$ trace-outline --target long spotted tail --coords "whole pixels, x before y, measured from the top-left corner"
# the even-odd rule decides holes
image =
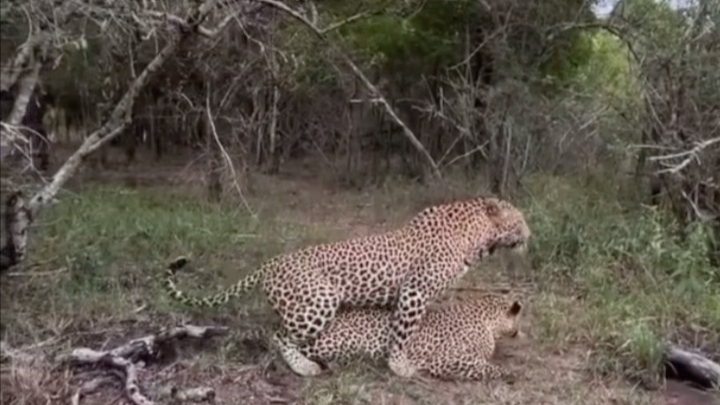
[[[188,295],[177,287],[174,281],[175,273],[187,265],[189,261],[186,257],[179,257],[170,263],[165,272],[165,276],[163,285],[171,298],[186,305],[194,307],[217,307],[226,303],[233,297],[239,297],[255,286],[259,281],[261,277],[261,271],[257,270],[248,276],[240,280],[230,287],[215,294],[204,297],[197,297]]]

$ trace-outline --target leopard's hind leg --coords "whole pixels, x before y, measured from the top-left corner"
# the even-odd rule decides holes
[[[273,340],[287,365],[296,373],[303,376],[314,376],[319,374],[322,370],[319,364],[303,355],[300,348],[313,342],[318,336],[335,317],[341,302],[341,294],[335,285],[320,274],[304,274],[302,279],[287,280],[283,293],[274,293],[268,294],[271,302],[275,310],[282,319],[283,330],[274,335]]]

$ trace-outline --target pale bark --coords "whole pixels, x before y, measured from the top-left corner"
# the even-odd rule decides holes
[[[42,42],[46,37],[42,32],[33,36],[18,48],[18,54],[5,65],[0,73],[0,91],[9,92],[17,84],[17,94],[14,100],[13,108],[0,130],[0,159],[15,153],[19,149],[30,148],[30,140],[18,130],[25,116],[28,105],[39,79],[39,74],[43,65],[42,60],[36,57],[47,45]],[[30,153],[25,154],[31,159]]]
[[[44,38],[41,34],[36,34],[28,39],[25,43],[20,46],[17,53],[14,58],[5,65],[0,73],[0,91],[9,91],[12,87],[19,79],[21,75],[31,63],[40,61],[34,61],[34,56],[36,48]]]
[[[24,116],[25,116],[28,104],[31,98],[39,79],[39,75],[42,65],[41,61],[35,61],[31,70],[21,77],[19,81],[19,90],[11,113],[8,118],[7,123],[14,126],[20,125]]]
[[[668,348],[667,361],[670,366],[674,368],[677,374],[694,382],[706,387],[720,389],[720,365],[705,357],[699,354],[682,349],[676,346],[671,346]]]

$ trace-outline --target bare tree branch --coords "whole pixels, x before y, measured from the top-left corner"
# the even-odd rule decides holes
[[[546,41],[551,42],[559,36],[567,32],[577,30],[603,30],[614,36],[625,44],[635,60],[635,61],[640,62],[641,58],[636,51],[630,34],[627,29],[618,25],[614,24],[609,21],[603,21],[605,22],[577,23],[572,23],[564,24],[552,28],[546,36]]]
[[[245,198],[238,181],[238,178],[232,159],[222,144],[218,135],[215,125],[210,105],[210,98],[208,94],[206,98],[206,113],[210,128],[215,141],[225,160],[231,173],[233,184],[244,206],[253,217],[256,217],[256,213],[252,209]]]
[[[0,91],[9,91],[11,87],[15,84],[26,66],[30,64],[32,58],[37,44],[45,38],[39,35],[31,35],[26,42],[21,45],[15,57],[9,60],[0,72]],[[30,27],[28,32],[32,33],[32,28]]]
[[[333,23],[322,29],[319,29],[318,32],[323,35],[329,32],[334,31],[340,28],[345,25],[363,18],[370,16],[375,13],[367,12],[363,12],[351,16],[347,18]]]
[[[659,174],[664,173],[677,173],[683,170],[693,161],[700,163],[700,153],[707,148],[719,142],[720,142],[720,137],[719,137],[697,142],[693,148],[689,150],[681,152],[658,156],[654,156],[649,158],[650,161],[658,162],[667,168],[658,171]],[[683,158],[679,163],[666,163],[665,161],[678,159]]]
[[[49,183],[31,197],[27,204],[22,204],[28,211],[27,221],[12,220],[13,224],[24,223],[23,229],[16,230],[17,234],[26,237],[27,228],[39,214],[47,203],[51,201],[61,188],[75,173],[84,159],[124,131],[130,122],[134,101],[149,82],[152,75],[160,69],[165,63],[178,49],[180,45],[201,31],[200,26],[212,8],[215,0],[207,0],[190,11],[188,17],[179,26],[178,32],[170,38],[166,44],[131,84],[121,99],[115,106],[109,117],[102,126],[85,138],[82,144],[65,162],[56,172]],[[8,256],[10,260],[3,259],[3,270],[19,263],[25,255],[26,244],[23,238],[8,238],[8,242],[14,246],[7,245],[2,252],[13,252]],[[37,81],[37,75],[41,65],[40,61],[36,61],[32,74],[24,76],[31,94]],[[12,123],[2,125],[3,150],[11,132],[5,130],[12,127]],[[218,33],[230,21],[226,17],[217,28],[204,30],[207,33]],[[27,105],[26,93],[21,93],[22,97],[18,97],[15,108],[17,111],[24,110],[16,106],[24,100]],[[22,118],[23,114],[13,113],[14,121],[16,115]]]
[[[102,146],[121,133],[129,123],[131,119],[130,114],[135,99],[148,82],[151,75],[161,68],[170,56],[174,54],[181,43],[188,39],[194,31],[180,30],[179,35],[174,36],[146,67],[143,71],[135,80],[115,107],[105,124],[88,136],[80,147],[63,165],[54,176],[50,184],[34,195],[30,201],[29,207],[35,216],[40,211],[45,203],[51,199],[75,172],[84,158]],[[197,28],[207,15],[214,0],[207,0],[191,12],[185,21],[188,26]]]
[[[398,116],[382,94],[377,88],[356,65],[346,53],[338,49],[334,49],[353,72],[363,83],[370,92],[370,97],[374,99],[377,103],[381,104],[386,112],[402,129],[404,134],[415,148],[425,159],[431,168],[433,174],[437,179],[441,179],[442,175],[437,164],[424,146],[418,139],[412,131]],[[319,28],[304,16],[302,14],[283,3],[275,0],[255,0],[259,2],[281,10],[285,12],[308,27],[317,37],[326,43],[332,48],[337,48],[325,37],[325,30]],[[355,20],[351,18],[344,21],[348,21]]]

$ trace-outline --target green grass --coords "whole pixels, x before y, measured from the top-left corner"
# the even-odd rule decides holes
[[[207,203],[194,198],[162,191],[139,191],[113,187],[88,188],[80,195],[63,195],[58,204],[44,212],[32,235],[31,254],[25,277],[8,277],[3,283],[1,332],[11,345],[26,344],[71,332],[87,332],[101,320],[130,318],[139,307],[146,307],[154,319],[169,322],[185,313],[200,317],[203,311],[183,309],[166,297],[160,287],[162,268],[177,255],[190,255],[197,270],[180,273],[180,280],[188,291],[211,290],[230,283],[251,271],[270,256],[284,250],[287,245],[321,241],[322,237],[303,226],[275,221],[271,218],[253,219],[240,208]],[[250,295],[250,302],[232,302],[231,309],[251,312],[263,306],[262,297],[255,293]],[[29,276],[36,270],[49,275]]]
[[[179,254],[191,255],[197,268],[179,275],[182,288],[192,292],[213,291],[236,280],[273,255],[305,245],[333,239],[337,233],[302,221],[280,220],[282,200],[255,220],[239,205],[211,204],[178,192],[107,187],[88,187],[79,195],[63,194],[59,203],[44,212],[32,235],[31,255],[26,270],[52,274],[4,278],[2,285],[0,333],[13,348],[55,339],[63,341],[58,350],[81,344],[99,346],[112,337],[123,340],[129,333],[123,322],[134,318],[137,328],[151,330],[188,319],[206,323],[213,321],[237,327],[244,312],[254,313],[257,322],[266,322],[270,313],[262,293],[251,293],[248,300],[235,300],[228,307],[210,311],[181,308],[164,296],[159,282],[162,266]],[[699,226],[689,230],[689,239],[680,242],[674,222],[659,209],[644,207],[623,197],[619,189],[572,179],[537,177],[525,182],[532,185],[531,195],[519,201],[534,232],[529,254],[534,271],[526,276],[536,283],[538,292],[529,309],[540,344],[554,349],[577,345],[590,350],[590,369],[602,374],[657,379],[665,343],[682,342],[720,352],[720,276],[707,260],[707,230]],[[334,379],[308,383],[304,394],[313,403],[357,403],[351,398],[365,398],[368,381],[358,376],[358,371],[347,371]],[[371,196],[369,216],[391,220],[390,210],[408,211],[410,206],[437,199],[428,188],[388,187]],[[242,347],[232,338],[225,340],[207,362],[216,366],[236,364],[242,357]]]
[[[606,373],[623,373],[634,377],[655,378],[660,368],[665,344],[672,342],[698,344],[717,354],[720,350],[720,269],[714,268],[709,261],[709,228],[695,224],[689,230],[687,240],[681,240],[677,235],[678,225],[660,208],[630,203],[621,204],[622,198],[617,189],[603,184],[579,186],[570,179],[537,178],[533,181],[535,197],[526,201],[525,211],[534,233],[531,250],[535,278],[542,283],[545,290],[554,292],[564,289],[576,298],[569,302],[546,302],[551,309],[543,321],[543,335],[550,340],[573,340],[585,343],[593,348],[596,369]]]
[[[165,258],[178,252],[191,251],[201,255],[210,252],[222,251],[244,241],[256,233],[259,224],[238,210],[229,210],[220,206],[207,204],[187,197],[109,187],[90,189],[79,196],[67,196],[43,218],[44,222],[37,244],[42,247],[47,247],[47,251],[37,251],[38,255],[49,256],[63,256],[62,252],[72,251],[84,255],[94,255],[112,261],[142,258],[145,262]]]

